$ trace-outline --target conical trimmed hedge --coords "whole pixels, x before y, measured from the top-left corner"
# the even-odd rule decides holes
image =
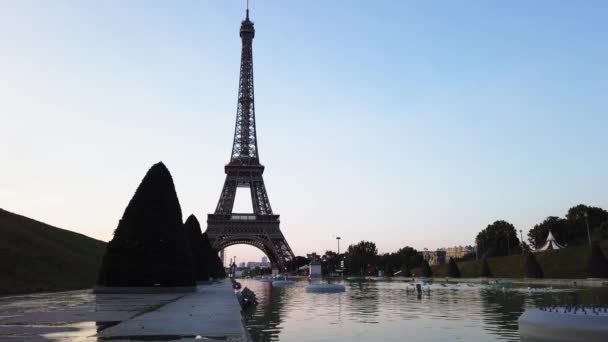
[[[423,260],[422,262],[421,269],[421,276],[424,277],[432,277],[432,271],[427,260]]]
[[[482,262],[480,276],[483,277],[489,278],[493,277],[490,267],[487,261],[487,257],[484,256],[482,259]]]
[[[537,261],[533,253],[529,252],[527,252],[525,256],[525,266],[526,274],[528,278],[542,278],[544,277],[544,273],[541,267]]]
[[[183,233],[182,224],[182,212],[171,175],[163,163],[157,163],[149,169],[128,205],[114,233],[114,237],[107,245],[98,280],[98,284],[102,286],[136,286],[140,287],[155,286],[191,286],[195,284],[193,275],[192,258]]]
[[[450,258],[447,267],[447,273],[448,277],[455,278],[460,278],[460,272],[458,267],[457,264],[451,256]]]
[[[209,257],[205,251],[205,245],[200,225],[198,220],[194,215],[190,215],[184,224],[184,231],[193,259],[193,266],[194,276],[196,281],[208,281],[210,276],[208,267],[206,267],[206,261],[205,259]]]
[[[597,242],[593,244],[588,262],[588,267],[587,276],[590,278],[608,278],[608,262],[600,247]]]
[[[404,264],[401,268],[401,273],[400,275],[404,277],[411,277],[412,275],[411,269],[410,268],[408,264]]]
[[[214,250],[211,245],[207,234],[203,232],[203,242],[204,252],[206,256],[204,260],[205,260],[205,266],[209,271],[209,275],[214,278],[225,278],[226,276],[225,270],[221,260],[218,255],[218,251]]]

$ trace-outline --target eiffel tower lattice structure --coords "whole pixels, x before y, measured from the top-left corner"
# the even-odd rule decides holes
[[[239,244],[246,244],[259,248],[267,255],[273,267],[282,271],[286,271],[286,263],[295,256],[280,229],[279,215],[274,214],[271,207],[263,179],[264,166],[260,164],[257,143],[255,115],[252,47],[252,43],[255,33],[253,22],[249,18],[249,12],[247,8],[246,17],[241,23],[240,32],[242,47],[238,99],[236,121],[232,152],[230,161],[225,167],[226,179],[214,214],[209,214],[207,222],[207,233],[213,248],[220,251],[229,246]],[[250,189],[253,208],[253,214],[233,213],[233,209],[237,188],[246,186]]]

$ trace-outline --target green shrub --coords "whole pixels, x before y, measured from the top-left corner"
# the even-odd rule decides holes
[[[205,252],[205,242],[204,244],[201,228],[199,222],[194,215],[190,215],[184,224],[184,231],[193,259],[193,269],[195,280],[200,281],[209,281],[209,269],[206,265],[206,259],[210,257]]]
[[[421,265],[421,276],[424,277],[432,277],[433,275],[432,271],[427,261],[428,260],[423,260],[422,264]]]
[[[171,175],[163,163],[157,163],[151,167],[145,176],[128,205],[114,233],[113,239],[108,243],[98,279],[98,284],[104,286],[191,286],[195,284],[193,275],[192,256],[186,242],[182,227],[182,212]]]
[[[493,275],[490,269],[490,267],[487,260],[487,257],[484,256],[482,259],[481,263],[481,269],[480,276],[488,278],[493,277]]]
[[[401,269],[401,273],[400,275],[404,277],[410,277],[412,276],[412,272],[410,268],[406,263],[405,265],[403,265]]]
[[[205,267],[209,270],[209,275],[214,278],[225,278],[226,276],[225,270],[221,260],[218,255],[218,251],[212,248],[207,234],[203,232],[203,245],[205,258],[204,259],[205,263]]]
[[[594,243],[592,247],[588,262],[587,273],[588,278],[608,278],[608,262],[600,247],[598,243]]]
[[[455,278],[460,278],[460,271],[456,263],[452,257],[451,256],[447,265],[447,273],[448,277]]]
[[[533,253],[529,252],[527,252],[525,256],[525,264],[526,276],[529,278],[543,278],[544,276],[543,270],[537,261]]]

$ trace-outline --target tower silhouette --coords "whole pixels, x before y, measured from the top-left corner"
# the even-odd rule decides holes
[[[267,194],[263,178],[264,166],[260,163],[258,151],[255,116],[252,44],[255,33],[254,24],[249,18],[249,9],[247,8],[245,20],[241,21],[240,34],[242,45],[239,85],[236,120],[232,150],[230,161],[225,167],[226,177],[215,212],[208,215],[208,224],[207,233],[213,248],[220,251],[229,246],[239,244],[246,244],[254,246],[262,250],[269,258],[273,267],[284,271],[286,262],[294,257],[293,253],[280,229],[279,215],[274,214]],[[249,187],[253,209],[253,214],[233,213],[236,192],[238,187]]]

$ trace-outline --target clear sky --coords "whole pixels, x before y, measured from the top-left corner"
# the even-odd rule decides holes
[[[265,179],[273,210],[281,215],[282,229],[296,254],[336,249],[335,235],[341,236],[343,246],[365,239],[375,241],[381,253],[407,245],[420,249],[473,243],[475,235],[489,223],[501,218],[526,231],[549,215],[564,215],[569,207],[581,203],[608,208],[608,1],[315,1],[253,0],[251,16],[255,24],[254,56],[257,124],[261,162],[266,165]],[[140,181],[151,164],[163,160],[172,173],[185,217],[192,212],[203,222],[215,208],[224,179],[223,165],[229,161],[235,117],[240,53],[239,27],[246,1],[0,1],[0,208],[107,241]],[[262,253],[238,247],[228,253],[239,261],[258,260]]]

